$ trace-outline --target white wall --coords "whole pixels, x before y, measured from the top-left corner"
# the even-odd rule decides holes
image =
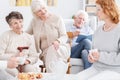
[[[58,5],[55,7],[49,7],[50,11],[55,12],[53,13],[60,14],[63,18],[67,19],[65,18],[72,18],[72,17],[74,14],[75,13],[80,9],[83,9],[84,7],[84,5],[80,4],[86,0],[80,0],[82,1],[78,0],[58,0]]]
[[[32,18],[32,16],[30,8],[26,7],[22,8],[18,7],[14,8],[16,7],[12,7],[12,8],[1,10],[0,11],[0,33],[4,32],[5,30],[9,29],[9,27],[5,20],[5,17],[12,11],[18,11],[22,13],[24,18],[24,25],[25,29],[26,29],[30,22]]]
[[[24,25],[25,29],[26,29],[30,22],[32,18],[32,15],[30,7],[14,7],[9,5],[9,0],[0,0],[0,34],[9,29],[9,27],[5,20],[5,17],[12,11],[18,11],[22,13],[24,18]]]
[[[9,27],[5,20],[5,16],[6,16],[12,11],[18,11],[22,13],[24,18],[24,24],[25,30],[27,28],[32,18],[32,15],[30,7],[16,7],[10,6],[9,1],[9,0],[0,0],[0,34],[9,29]],[[54,13],[57,14],[61,15],[61,16],[65,19],[71,18],[74,13],[78,11],[77,10],[84,8],[82,7],[84,6],[80,5],[80,0],[58,0],[58,5],[54,7],[49,7],[49,10]]]

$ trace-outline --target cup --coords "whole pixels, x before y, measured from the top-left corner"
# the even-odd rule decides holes
[[[91,49],[93,50],[89,50],[89,54],[92,59],[95,59],[95,57],[93,57],[93,53],[98,52],[98,49]]]
[[[21,57],[17,57],[19,65],[23,65],[25,63],[26,59],[27,58]]]

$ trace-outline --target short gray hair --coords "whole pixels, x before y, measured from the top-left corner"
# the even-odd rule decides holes
[[[31,4],[31,8],[32,12],[35,12],[39,10],[39,8],[40,10],[42,6],[46,7],[46,4],[44,0],[32,0]]]
[[[89,17],[87,12],[83,11],[84,10],[80,10],[73,16],[78,17],[80,15],[84,15],[85,17],[85,22],[89,21],[88,20],[88,16]]]

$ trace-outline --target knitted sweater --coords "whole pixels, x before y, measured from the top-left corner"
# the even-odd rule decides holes
[[[28,61],[29,60],[32,64],[35,63],[38,59],[38,55],[36,51],[34,43],[31,36],[28,34],[23,32],[22,34],[16,34],[14,31],[10,30],[5,32],[0,36],[0,60],[7,60],[12,56],[14,56],[19,53],[19,50],[16,48],[21,47],[26,47],[26,46],[30,48],[28,50],[24,50],[21,52],[25,53],[25,55]]]
[[[94,67],[99,70],[105,70],[107,69],[115,71],[120,72],[120,24],[118,24],[115,28],[111,30],[106,32],[106,31],[103,30],[103,27],[99,27],[99,29],[94,33],[93,40],[93,47],[94,49],[98,49],[99,53],[100,53],[100,57],[98,61],[93,64]]]

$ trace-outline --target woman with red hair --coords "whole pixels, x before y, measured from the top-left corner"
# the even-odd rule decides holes
[[[96,31],[93,36],[93,38],[92,51],[91,49],[88,58],[89,62],[93,63],[93,65],[89,68],[81,72],[77,75],[79,79],[80,80],[120,80],[120,48],[120,14],[117,6],[115,2],[115,0],[96,0],[97,14],[99,20],[103,20],[105,23],[99,27]]]

